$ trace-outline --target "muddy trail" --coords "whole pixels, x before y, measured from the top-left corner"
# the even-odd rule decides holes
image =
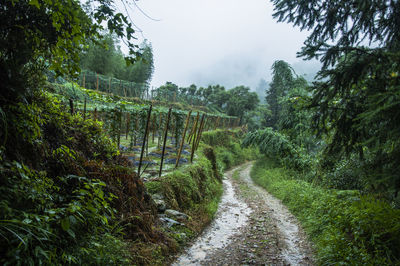
[[[224,182],[224,192],[215,219],[185,252],[172,265],[314,265],[310,246],[297,220],[280,201],[261,188],[254,184],[250,177],[250,170],[253,163],[247,163],[225,173]]]

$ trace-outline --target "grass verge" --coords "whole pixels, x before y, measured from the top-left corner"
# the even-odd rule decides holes
[[[262,157],[254,166],[251,172],[251,176],[256,183],[266,189],[272,194],[281,200],[300,221],[314,244],[318,263],[324,265],[400,265],[400,210],[393,209],[388,203],[376,199],[368,195],[361,195],[358,191],[325,189],[302,180],[297,179],[298,173],[285,169],[272,159]]]

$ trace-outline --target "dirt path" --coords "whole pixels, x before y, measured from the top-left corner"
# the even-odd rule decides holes
[[[254,184],[250,177],[251,163],[247,163],[226,173],[224,183],[224,193],[215,219],[190,248],[178,258],[174,265],[314,265],[311,256],[311,250],[301,229],[296,219],[279,200],[275,198],[263,189]],[[240,173],[233,178],[234,173],[239,169]]]

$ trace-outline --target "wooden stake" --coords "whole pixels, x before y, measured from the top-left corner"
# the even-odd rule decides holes
[[[198,119],[199,117],[199,113],[197,114],[197,118],[196,120],[192,139],[189,141],[193,140],[192,144],[191,155],[190,161],[192,164],[193,160],[193,159],[195,148],[197,130]],[[190,145],[190,142],[189,143]]]
[[[168,129],[171,113],[172,108],[169,108],[168,116],[167,119],[165,129],[164,135],[163,146],[161,160],[160,164],[159,177],[161,177],[162,173],[163,162],[165,150],[166,143],[167,137]]]
[[[197,150],[198,147],[200,142],[201,138],[205,123],[206,119],[205,114],[203,114],[202,121],[200,125],[198,136],[196,142],[195,150]]]
[[[161,132],[159,132],[158,139],[157,148],[161,147],[160,146],[161,136]],[[160,111],[159,116],[160,120],[159,121],[159,128],[161,128],[162,124],[162,114]]]
[[[146,125],[145,132],[143,140],[141,152],[139,164],[138,169],[138,176],[140,177],[141,174],[140,171],[143,158],[144,151],[145,149],[145,145],[148,132],[149,127],[149,123],[152,109],[152,105],[150,105],[148,113]]]
[[[97,77],[96,86],[96,90],[98,90],[99,84],[99,75],[97,72]]]
[[[197,124],[199,119],[199,113],[198,111],[195,121],[194,119],[194,123],[189,137],[188,138],[188,143],[190,144],[194,134],[195,134],[197,128]]]
[[[190,110],[188,114],[186,119],[185,126],[182,138],[181,139],[180,147],[178,153],[176,161],[175,169],[176,168],[178,167],[180,158],[184,143],[187,129],[188,127],[189,122],[191,113],[192,111]]]

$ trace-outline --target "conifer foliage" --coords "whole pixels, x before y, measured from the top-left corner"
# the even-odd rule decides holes
[[[311,32],[299,55],[307,59],[320,59],[323,66],[318,76],[320,80],[312,85],[313,100],[310,106],[315,109],[313,123],[318,132],[326,134],[328,143],[326,154],[337,159],[346,154],[357,154],[365,169],[369,169],[366,175],[376,183],[372,187],[393,191],[395,196],[400,189],[400,127],[400,30],[400,2],[395,0],[384,1],[378,0],[359,1],[355,0],[316,1],[274,0],[275,10],[274,17],[281,22],[288,22]]]

